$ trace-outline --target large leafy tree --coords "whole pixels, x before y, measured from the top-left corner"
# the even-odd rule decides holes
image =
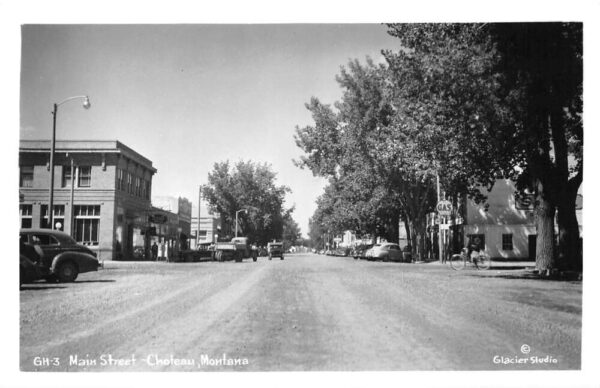
[[[285,194],[291,191],[288,187],[276,184],[276,175],[268,164],[261,164],[248,161],[240,161],[232,168],[229,161],[215,163],[208,177],[208,183],[202,186],[202,195],[207,201],[212,210],[221,214],[223,226],[222,233],[231,237],[235,228],[236,211],[247,208],[247,212],[238,212],[238,220],[241,233],[255,243],[262,245],[273,239],[281,239],[284,231],[285,219],[291,219],[292,209],[284,209]]]
[[[582,122],[583,48],[582,23],[514,23],[510,24],[494,24],[487,26],[502,56],[498,67],[505,76],[504,83],[506,88],[512,92],[509,102],[519,121],[514,134],[519,140],[517,151],[525,155],[524,169],[519,181],[521,188],[531,188],[535,194],[538,236],[538,248],[543,254],[538,256],[538,267],[542,269],[563,268],[581,270],[582,264],[579,229],[576,214],[576,198],[583,176],[583,126]],[[553,245],[547,241],[554,241],[554,219],[556,211],[559,233],[558,254],[552,252]]]
[[[399,38],[404,49],[397,53],[385,52],[386,57],[394,74],[395,88],[398,104],[405,108],[404,115],[418,124],[427,141],[421,145],[444,172],[443,183],[450,191],[476,193],[477,188],[483,186],[490,188],[497,177],[513,178],[522,190],[530,189],[536,194],[537,252],[537,267],[543,270],[560,266],[580,267],[581,257],[578,247],[579,236],[575,210],[575,202],[582,175],[581,78],[581,24],[521,23],[517,24],[430,24],[390,25],[390,34]],[[557,208],[560,240],[558,256],[554,252],[554,215]]]
[[[314,97],[306,107],[312,112],[315,125],[297,129],[296,141],[298,146],[304,150],[305,154],[298,163],[302,167],[309,167],[315,174],[331,178],[333,188],[343,185],[342,189],[335,190],[337,201],[331,215],[337,214],[352,230],[372,232],[385,237],[391,241],[397,241],[399,221],[403,219],[414,246],[421,252],[424,244],[425,214],[432,210],[435,203],[435,195],[433,181],[434,176],[428,162],[418,158],[410,125],[400,119],[395,106],[387,67],[368,60],[365,66],[354,60],[342,69],[337,79],[343,91],[342,100],[335,104],[335,110]]]

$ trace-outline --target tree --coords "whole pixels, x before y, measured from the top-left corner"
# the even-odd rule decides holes
[[[296,142],[306,153],[297,163],[300,167],[308,167],[317,175],[329,177],[338,200],[335,207],[349,226],[356,230],[365,229],[384,236],[390,241],[398,241],[398,223],[403,219],[417,254],[424,250],[425,216],[435,206],[434,176],[428,162],[417,158],[417,149],[411,146],[414,133],[408,130],[410,126],[399,117],[393,103],[388,68],[383,65],[376,65],[368,58],[365,66],[356,61],[351,61],[341,72],[337,79],[344,92],[341,100],[335,104],[336,111],[314,98],[306,107],[312,112],[315,125],[297,129]],[[335,190],[336,185],[343,184],[343,190]],[[334,209],[329,214],[334,215]]]
[[[582,112],[583,58],[582,23],[520,23],[516,24],[495,24],[488,27],[502,56],[499,67],[506,76],[505,87],[514,91],[510,102],[520,121],[520,151],[526,155],[526,166],[520,181],[522,188],[528,187],[533,189],[536,196],[536,208],[538,235],[554,241],[554,216],[556,210],[559,232],[558,255],[549,250],[553,246],[538,238],[538,250],[545,250],[546,254],[538,257],[537,267],[543,270],[557,268],[582,270],[582,256],[578,223],[576,217],[576,199],[583,175],[583,135]]]
[[[231,236],[235,227],[236,211],[247,208],[247,212],[238,212],[239,225],[245,236],[249,237],[252,242],[262,245],[275,238],[281,239],[284,229],[284,219],[291,216],[292,209],[285,210],[283,205],[286,193],[290,192],[289,187],[276,185],[276,175],[269,165],[242,161],[238,162],[234,168],[230,167],[229,161],[214,163],[213,171],[208,174],[208,184],[202,186],[202,195],[207,201],[212,210],[221,214],[223,225],[223,233]]]
[[[537,267],[542,270],[563,266],[580,267],[579,233],[575,213],[575,202],[582,175],[581,83],[582,79],[581,46],[581,24],[539,23],[502,24],[428,24],[390,25],[390,34],[399,38],[404,49],[397,53],[386,52],[386,58],[395,74],[397,95],[406,108],[404,113],[430,134],[427,145],[433,159],[445,168],[445,187],[471,193],[479,186],[491,187],[496,178],[505,177],[518,181],[520,190],[531,189],[536,194],[537,252]],[[554,215],[557,208],[559,215],[559,261],[555,263],[554,244]]]
[[[293,208],[284,212],[283,219],[283,226],[282,239],[286,248],[296,245],[302,240],[302,236],[300,228],[296,221],[292,217]]]

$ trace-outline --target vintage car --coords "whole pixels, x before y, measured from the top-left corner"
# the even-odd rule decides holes
[[[362,244],[356,246],[352,249],[351,254],[354,259],[366,259],[365,255],[366,251],[373,247],[373,244]]]
[[[268,257],[270,261],[274,257],[280,257],[281,260],[285,259],[284,258],[284,250],[283,243],[274,241],[275,242],[268,242],[267,247]]]
[[[79,274],[92,271],[97,271],[101,266],[96,257],[95,253],[87,247],[79,244],[69,235],[59,231],[47,229],[20,229],[20,240],[21,246],[36,246],[41,248],[41,257],[36,264],[39,278],[45,279],[49,281],[72,282],[77,278]]]
[[[402,251],[398,244],[390,243],[383,243],[379,244],[376,244],[365,252],[365,257],[369,260],[396,261],[398,262],[403,261],[403,256]]]
[[[20,285],[34,281],[41,278],[40,262],[43,255],[43,252],[39,246],[26,243],[21,238],[19,251],[20,257]]]

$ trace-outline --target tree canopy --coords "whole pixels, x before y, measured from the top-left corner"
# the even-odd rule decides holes
[[[223,229],[221,233],[229,237],[233,235],[235,227],[236,212],[238,213],[239,231],[253,242],[262,245],[273,239],[282,239],[284,231],[284,224],[288,226],[288,233],[295,233],[289,229],[294,224],[291,215],[293,209],[284,209],[285,195],[291,190],[286,186],[276,184],[276,175],[268,164],[262,164],[249,161],[240,161],[232,167],[228,161],[215,163],[213,169],[208,175],[208,183],[201,188],[202,195],[208,203],[211,209],[221,215]],[[239,212],[243,209],[247,210]]]
[[[436,200],[434,183],[437,175],[447,196],[457,198],[467,195],[478,201],[486,200],[479,189],[491,189],[497,178],[510,178],[517,182],[522,192],[528,190],[536,195],[536,220],[538,232],[538,267],[544,269],[556,267],[560,263],[577,263],[580,259],[576,246],[579,236],[575,213],[575,200],[582,176],[582,41],[581,24],[575,23],[497,24],[388,24],[389,33],[400,40],[401,50],[383,52],[386,63],[376,64],[368,58],[364,65],[355,60],[342,67],[337,80],[343,92],[341,100],[330,106],[313,97],[306,106],[311,111],[315,125],[296,129],[296,143],[305,153],[296,164],[330,180],[330,185],[319,200],[313,223],[338,228],[361,230],[363,224],[373,231],[377,214],[384,214],[394,222],[404,220],[414,245],[422,243],[425,215],[432,210]],[[558,262],[554,253],[553,221],[557,209],[560,234]],[[389,227],[386,234],[398,233]]]

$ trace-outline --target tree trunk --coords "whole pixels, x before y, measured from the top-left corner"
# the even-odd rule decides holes
[[[545,272],[556,268],[555,254],[554,229],[554,222],[555,208],[551,202],[545,199],[542,192],[538,192],[537,197],[537,206],[535,211],[536,215],[537,240],[536,245],[536,268],[541,272]]]
[[[580,239],[579,226],[576,215],[576,206],[577,190],[578,186],[570,185],[570,189],[565,196],[560,198],[557,208],[558,208],[557,219],[559,234],[558,256],[557,263],[560,269],[578,271],[582,271],[582,255]]]
[[[557,103],[553,104],[551,119],[552,138],[556,169],[554,175],[554,186],[557,193],[556,197],[558,232],[558,251],[556,264],[559,269],[582,270],[582,257],[579,245],[579,227],[576,216],[576,206],[577,192],[582,180],[582,171],[569,180],[568,146],[567,145],[565,123],[563,119],[563,110],[559,95],[555,95]],[[558,89],[558,85],[552,88],[553,96]]]
[[[390,220],[389,224],[386,229],[387,233],[386,234],[386,238],[389,242],[398,243],[399,241],[399,228],[400,218],[399,216],[395,216]]]
[[[404,223],[404,225],[406,233],[407,239],[407,244],[410,245],[414,245],[412,244],[411,235],[411,230],[410,223],[405,218]]]

